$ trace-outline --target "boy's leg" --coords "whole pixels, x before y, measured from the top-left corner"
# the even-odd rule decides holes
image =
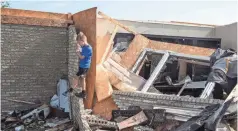
[[[85,80],[86,74],[88,69],[80,68],[79,69],[79,73],[78,71],[77,76],[79,76],[79,84],[81,87],[82,88],[82,92],[80,93],[76,93],[75,95],[82,98],[86,98],[86,87]]]
[[[82,87],[82,90],[85,91],[86,91],[85,81],[85,77],[81,76],[80,78],[79,76],[80,87]]]
[[[79,77],[77,76],[76,75],[73,79],[73,88],[77,88],[79,85]]]

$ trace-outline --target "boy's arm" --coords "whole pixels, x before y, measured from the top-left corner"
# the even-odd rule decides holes
[[[84,56],[79,52],[77,52],[77,54],[79,58],[80,59],[84,59],[86,57]]]

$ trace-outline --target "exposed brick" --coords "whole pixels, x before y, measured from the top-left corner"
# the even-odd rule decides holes
[[[1,57],[2,61],[1,70],[1,92],[2,97],[7,97],[13,99],[25,100],[32,101],[39,99],[43,102],[49,103],[51,97],[56,91],[56,82],[60,78],[62,74],[68,74],[68,32],[67,28],[61,27],[52,27],[34,26],[24,25],[2,24],[1,29],[2,42],[1,43]],[[10,102],[6,101],[1,101],[2,110],[10,110],[17,109],[23,106],[21,103]]]

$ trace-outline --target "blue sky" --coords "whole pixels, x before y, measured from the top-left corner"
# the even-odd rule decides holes
[[[66,13],[75,13],[80,11],[86,9],[93,7],[98,7],[98,11],[99,10],[110,16],[114,18],[120,19],[131,20],[141,20],[145,21],[149,20],[166,21],[180,21],[200,23],[222,25],[237,22],[238,10],[237,1],[54,1],[43,1],[39,2],[35,1],[27,1],[10,1],[11,8],[17,8],[19,9],[34,10],[51,12]]]

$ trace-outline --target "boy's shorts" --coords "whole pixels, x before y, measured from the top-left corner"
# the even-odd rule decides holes
[[[88,70],[88,68],[82,68],[80,66],[76,75],[78,76],[85,77]]]

